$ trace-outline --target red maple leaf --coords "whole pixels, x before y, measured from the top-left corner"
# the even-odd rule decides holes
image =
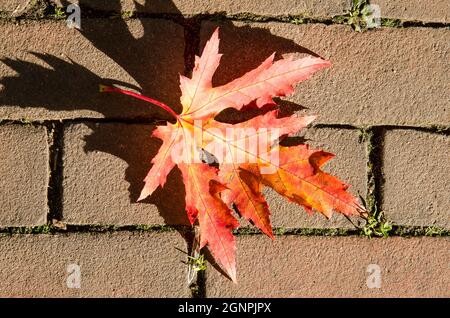
[[[124,93],[149,102],[166,110],[177,120],[174,124],[168,123],[155,129],[153,135],[164,142],[152,161],[153,165],[147,176],[139,200],[146,198],[159,186],[164,186],[168,174],[176,165],[181,171],[186,191],[186,211],[192,226],[198,222],[200,230],[200,248],[207,246],[213,256],[232,280],[236,282],[235,240],[232,231],[240,225],[229,207],[234,204],[241,216],[249,220],[273,239],[269,208],[261,191],[263,186],[269,186],[288,199],[301,205],[309,212],[315,210],[330,218],[333,210],[348,215],[358,215],[365,211],[354,197],[346,191],[349,186],[321,170],[322,165],[334,156],[330,153],[311,149],[306,145],[284,147],[278,144],[280,137],[294,134],[312,122],[315,116],[298,117],[294,116],[279,118],[277,109],[235,125],[215,121],[215,116],[224,109],[232,107],[239,110],[251,103],[258,107],[268,104],[275,104],[272,98],[278,96],[286,96],[294,91],[293,85],[307,79],[318,70],[331,66],[330,62],[320,58],[310,56],[299,59],[284,58],[274,62],[274,53],[257,68],[223,86],[212,87],[212,78],[220,62],[218,28],[206,44],[201,57],[196,57],[192,78],[180,76],[182,113],[178,115],[167,105],[139,94],[118,88],[102,86],[101,91]],[[205,161],[205,155],[215,159],[216,166]]]

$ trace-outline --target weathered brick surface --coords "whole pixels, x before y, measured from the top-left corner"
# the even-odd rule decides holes
[[[450,1],[446,0],[430,0],[426,1],[416,0],[399,0],[395,1],[385,0],[371,1],[375,4],[380,6],[381,15],[382,17],[409,20],[416,20],[428,22],[437,22],[446,23],[450,22]]]
[[[231,14],[248,13],[259,15],[304,15],[316,17],[330,17],[348,12],[351,8],[351,0],[330,0],[326,1],[312,0],[291,1],[287,0],[275,1],[230,0],[220,1],[209,0],[205,1],[195,0],[190,1],[176,0],[169,1],[153,0],[139,0],[135,1],[129,0],[114,1],[106,0],[73,0],[69,1],[55,0],[54,3],[59,6],[65,6],[69,3],[78,3],[89,9],[117,12],[124,11],[132,11],[150,13],[163,13],[189,15],[223,13]],[[435,22],[446,23],[450,22],[450,2],[438,0],[423,1],[419,0],[401,0],[397,1],[383,0],[378,0],[371,3],[380,6],[381,17],[414,21]],[[30,8],[30,1],[18,0],[1,0],[0,5],[0,12],[16,15]]]
[[[20,4],[20,1],[16,0],[5,0],[1,2],[0,7],[0,11],[12,11],[16,9]]]
[[[185,255],[175,249],[187,250],[184,241],[177,233],[145,234],[133,234],[124,232],[112,234],[31,235],[9,236],[4,235],[0,237],[0,297],[189,297],[190,293],[186,285],[186,266],[182,262]],[[79,265],[81,272],[81,288],[68,288],[67,281],[69,276],[68,269],[69,264]]]
[[[181,0],[163,1],[159,0],[155,1],[140,0],[136,1],[128,0],[116,1],[80,0],[76,2],[84,5],[87,7],[99,10],[118,11],[133,11],[151,13],[167,13],[188,15],[210,13],[220,13],[225,12],[228,14],[249,13],[263,15],[293,15],[304,14],[314,16],[326,17],[343,14],[350,9],[350,1],[344,0],[329,0],[325,1],[315,0],[296,0],[298,1],[284,0],[273,1],[267,0],[260,1],[244,0],[193,0],[189,1]],[[56,3],[63,4],[60,0]],[[135,6],[134,2],[138,3]]]
[[[63,173],[63,220],[68,223],[79,224],[189,224],[184,209],[184,190],[180,175],[176,169],[171,173],[164,189],[158,189],[150,198],[138,203],[137,199],[144,184],[143,180],[151,166],[151,160],[155,155],[161,144],[159,140],[151,137],[153,126],[149,125],[127,124],[75,124],[66,126],[64,134]]]
[[[17,0],[2,0],[0,3],[0,12],[6,12],[10,14],[16,13],[21,11],[27,8],[27,1]]]
[[[450,187],[449,177],[450,165],[449,151],[450,147],[450,136],[410,130],[388,130],[385,135],[383,161],[384,180],[382,209],[389,220],[401,225],[409,225],[424,226],[433,225],[450,229],[450,203],[449,199]]]
[[[47,140],[47,135],[45,127],[34,127],[30,125],[0,125],[0,227],[17,226],[27,226],[40,225],[46,223],[47,205],[47,190],[49,175]]]
[[[136,202],[161,141],[150,137],[156,119],[168,119],[168,114],[155,107],[127,96],[98,93],[98,84],[115,84],[139,91],[179,110],[179,73],[184,73],[196,41],[192,36],[197,26],[193,15],[202,15],[199,52],[216,26],[221,26],[221,51],[224,55],[213,85],[221,85],[256,67],[275,50],[279,57],[291,53],[301,56],[307,53],[322,56],[334,63],[331,69],[321,71],[297,87],[295,94],[280,102],[281,108],[292,112],[319,114],[316,126],[301,133],[310,145],[337,154],[323,169],[352,185],[350,192],[364,196],[367,191],[367,144],[359,142],[358,128],[374,125],[381,126],[379,162],[382,174],[378,184],[382,210],[387,220],[401,226],[433,226],[450,229],[449,135],[428,132],[422,127],[450,124],[448,78],[450,71],[450,31],[443,27],[380,28],[359,33],[342,24],[245,23],[227,19],[213,20],[207,13],[255,21],[259,17],[298,15],[329,18],[350,11],[352,0],[260,0],[191,0],[120,0],[38,1],[0,0],[0,119],[40,121],[74,119],[62,123],[61,155],[49,152],[47,129],[43,126],[7,123],[0,126],[0,227],[36,226],[48,223],[49,157],[58,159],[51,191],[52,216],[67,224],[90,225],[189,225],[184,208],[184,187],[178,168],[172,171],[165,186],[143,202]],[[374,239],[352,236],[314,236],[278,235],[274,242],[262,235],[245,235],[243,230],[238,237],[238,285],[232,284],[210,265],[204,282],[200,282],[208,297],[450,297],[449,237],[427,237]],[[187,250],[182,235],[172,232],[115,231],[87,233],[71,226],[70,233],[0,235],[0,297],[23,296],[62,297],[188,297],[186,255],[174,249]],[[318,213],[311,216],[269,189],[265,189],[274,227],[289,229],[354,228],[350,221],[336,213],[330,221]],[[378,0],[382,17],[414,21],[450,23],[450,1]],[[70,2],[80,2],[82,6],[81,30],[69,29],[63,19],[40,19],[51,2],[65,6]],[[69,264],[81,265],[81,289],[67,287]],[[370,263],[381,268],[381,288],[370,288],[366,285]],[[144,14],[132,19],[121,19],[136,11]],[[237,116],[237,112],[225,112],[222,118]],[[362,220],[354,218],[353,222],[362,226]]]
[[[263,236],[248,236],[238,238],[238,285],[231,283],[213,269],[207,270],[206,289],[208,297],[449,297],[450,271],[449,266],[450,258],[449,254],[450,242],[449,238],[406,238],[372,239],[352,237],[305,237],[297,236],[277,237],[273,243]],[[381,288],[368,288],[366,283],[369,275],[366,271],[369,264],[379,265],[381,272]]]
[[[338,177],[345,182],[352,185],[350,191],[357,196],[359,192],[365,198],[366,190],[366,164],[365,143],[358,143],[358,134],[355,130],[351,130],[327,128],[311,128],[306,130],[302,134],[309,144],[313,147],[334,153],[336,157],[329,161],[324,170]],[[272,213],[272,219],[274,227],[295,228],[355,228],[344,216],[337,213],[329,220],[319,213],[308,215],[303,208],[296,204],[290,202],[269,188],[265,189],[265,193]],[[355,222],[361,221],[354,219]]]
[[[320,115],[317,122],[359,125],[381,124],[402,125],[416,125],[449,124],[448,103],[450,92],[447,87],[450,64],[442,62],[450,59],[450,32],[445,29],[421,28],[384,28],[362,33],[354,32],[349,26],[335,25],[328,26],[316,24],[298,25],[275,23],[255,23],[251,24],[226,22],[221,25],[221,50],[224,55],[216,77],[216,84],[224,83],[255,67],[274,51],[283,54],[293,52],[306,52],[307,49],[330,60],[333,64],[332,69],[321,71],[309,80],[299,85],[294,95],[288,99],[308,108]],[[202,46],[217,24],[206,22],[202,30]]]
[[[65,21],[42,21],[17,24],[9,23],[0,23],[0,44],[2,55],[0,59],[0,86],[2,90],[0,97],[0,119],[56,119],[86,117],[134,118],[139,117],[162,117],[167,115],[146,103],[124,96],[101,94],[98,88],[100,83],[108,84],[122,82],[142,88],[143,93],[176,107],[179,103],[178,73],[182,73],[184,68],[184,36],[182,27],[170,21],[155,19],[133,20],[126,23],[119,19],[82,19],[82,32],[66,27]],[[41,56],[35,56],[32,52],[37,52]]]

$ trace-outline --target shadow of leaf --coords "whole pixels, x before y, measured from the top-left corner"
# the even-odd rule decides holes
[[[135,4],[137,10],[144,11],[149,8],[154,12],[160,10],[177,16],[176,23],[150,18],[130,19],[132,20],[83,18],[80,34],[97,49],[113,61],[136,81],[139,87],[111,79],[100,77],[78,62],[63,59],[43,52],[32,52],[31,55],[46,63],[49,67],[11,57],[2,58],[1,62],[13,69],[18,75],[1,78],[0,83],[4,88],[0,91],[0,105],[30,109],[37,108],[55,112],[69,111],[63,118],[77,117],[71,113],[81,110],[88,110],[110,119],[120,118],[169,119],[168,115],[158,111],[150,110],[148,104],[124,96],[100,94],[97,89],[99,84],[127,86],[163,102],[179,99],[178,72],[182,73],[184,69],[174,69],[173,61],[178,54],[184,57],[191,57],[190,46],[186,44],[184,52],[175,52],[173,42],[192,41],[188,38],[184,38],[186,31],[177,31],[180,25],[185,26],[200,23],[194,18],[184,18],[172,1],[150,0],[143,5]],[[275,51],[279,55],[292,52],[316,54],[290,40],[272,34],[270,30],[249,25],[236,25],[229,21],[221,21],[221,51],[224,55],[220,66],[214,78],[214,85],[221,85],[241,75],[257,66],[268,56]],[[138,197],[143,184],[143,180],[151,166],[151,161],[161,142],[150,138],[151,125],[131,125],[126,127],[127,131],[100,124],[91,134],[85,137],[85,152],[99,151],[107,153],[127,162],[126,179],[129,183],[130,201],[134,203]],[[158,189],[151,197],[139,204],[155,204],[167,224],[186,224],[187,218],[184,211],[184,187],[179,171],[175,168],[169,176],[167,184],[163,189]],[[239,114],[232,110],[227,110],[219,119],[230,122],[248,119],[248,114]],[[283,111],[289,113],[302,109],[302,106],[287,102],[281,101]],[[109,12],[121,12],[121,1],[110,0],[107,4]],[[203,25],[204,34],[207,38],[217,24],[208,22]],[[91,2],[79,0],[81,8],[88,8]],[[135,26],[140,23],[139,32],[130,30],[130,25]],[[170,105],[177,111],[181,110],[180,104]],[[257,111],[249,116],[257,116],[261,111]],[[63,5],[68,5],[69,1],[62,1]],[[189,66],[192,61],[186,61]]]

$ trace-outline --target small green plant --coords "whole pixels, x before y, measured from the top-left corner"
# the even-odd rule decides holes
[[[134,15],[134,11],[123,11],[122,14],[121,13],[123,19],[129,19],[133,17]]]
[[[136,230],[143,231],[149,231],[153,228],[149,225],[141,224],[136,226]]]
[[[425,229],[425,236],[442,236],[444,234],[445,230],[438,228],[430,226],[426,228]]]
[[[291,19],[291,23],[295,24],[296,25],[303,24],[305,23],[305,19],[303,18],[296,17]]]
[[[33,125],[32,121],[28,119],[22,118],[24,119],[21,119],[19,120],[21,124],[26,125],[26,126],[31,125],[29,126]]]
[[[61,19],[66,18],[66,13],[64,9],[65,8],[59,7],[55,7],[54,9],[54,13],[50,15],[52,17],[56,19]]]
[[[362,228],[363,234],[369,238],[373,236],[382,237],[388,237],[393,227],[390,222],[384,220],[383,213],[379,212],[375,206],[372,211],[368,214],[365,226]]]
[[[349,13],[341,18],[341,23],[348,24],[352,26],[354,30],[360,32],[366,29],[372,28],[374,26],[370,24],[372,14],[374,13],[372,8],[370,5],[368,0],[353,0],[352,7]]]
[[[274,230],[274,231],[276,235],[284,235],[286,233],[286,229],[284,227],[280,227]]]
[[[206,269],[206,261],[203,254],[200,254],[198,257],[188,256],[188,260],[187,264],[191,266],[193,271],[198,272],[207,270]]]

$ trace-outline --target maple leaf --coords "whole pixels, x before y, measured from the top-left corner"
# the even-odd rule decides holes
[[[152,135],[162,140],[163,144],[152,161],[153,165],[145,179],[145,185],[139,198],[141,200],[152,194],[158,186],[164,186],[168,174],[176,165],[181,170],[186,192],[186,211],[192,226],[198,223],[200,230],[200,248],[207,246],[214,258],[232,280],[236,282],[235,239],[231,231],[240,226],[231,209],[232,204],[242,217],[247,219],[273,239],[269,208],[262,192],[263,186],[269,186],[288,199],[301,205],[309,212],[315,210],[330,218],[333,210],[350,216],[365,212],[356,199],[346,191],[348,186],[320,169],[333,155],[324,151],[311,149],[306,145],[283,147],[278,144],[282,137],[292,135],[304,128],[314,120],[314,116],[298,117],[294,115],[280,118],[277,109],[241,123],[227,124],[215,120],[215,116],[226,108],[240,109],[251,104],[258,108],[268,104],[275,105],[273,97],[289,95],[294,91],[293,85],[307,79],[318,70],[331,66],[330,62],[320,58],[309,56],[300,59],[284,58],[274,62],[274,54],[265,60],[260,66],[227,84],[217,87],[212,87],[212,78],[220,63],[218,28],[216,29],[200,57],[196,56],[191,79],[180,75],[182,113],[177,114],[169,106],[145,96],[115,87],[101,86],[101,91],[123,93],[149,102],[167,111],[175,118],[176,122],[157,127]]]

